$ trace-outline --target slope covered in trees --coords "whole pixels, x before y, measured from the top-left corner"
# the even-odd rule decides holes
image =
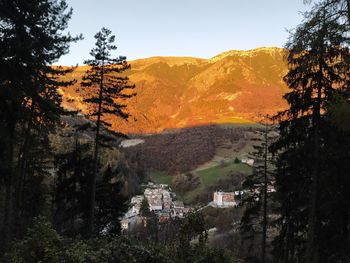
[[[131,69],[124,72],[137,87],[137,96],[133,98],[127,103],[129,112],[137,121],[130,119],[127,123],[111,115],[104,118],[112,123],[112,128],[127,133],[149,133],[160,132],[168,128],[178,128],[191,127],[195,125],[202,125],[226,123],[237,123],[254,122],[259,119],[258,114],[274,114],[278,111],[286,108],[286,104],[281,97],[288,90],[282,79],[287,71],[287,65],[284,60],[285,51],[280,48],[260,48],[249,51],[228,51],[209,60],[183,57],[157,57],[132,61],[130,63]],[[62,88],[63,103],[67,108],[80,109],[86,114],[86,105],[83,101],[88,95],[81,90],[77,91],[78,85],[67,88]],[[67,79],[75,78],[79,80],[87,68],[79,66],[73,73],[67,75]]]

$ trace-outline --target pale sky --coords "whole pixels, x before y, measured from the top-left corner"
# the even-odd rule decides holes
[[[69,23],[69,30],[72,35],[82,33],[85,39],[71,46],[69,54],[61,58],[58,64],[67,65],[83,64],[84,59],[89,58],[89,52],[95,43],[93,35],[103,27],[110,28],[116,36],[116,43],[118,47],[115,56],[124,55],[129,60],[154,56],[188,56],[204,58],[210,58],[222,52],[230,50],[244,50],[267,46],[273,46],[282,47],[288,39],[287,29],[292,29],[302,22],[302,15],[299,13],[310,9],[310,5],[304,5],[302,0],[65,0],[73,9],[73,16]]]

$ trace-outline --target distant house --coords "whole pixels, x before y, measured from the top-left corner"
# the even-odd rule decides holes
[[[123,140],[120,144],[121,149],[122,148],[126,148],[136,146],[136,145],[144,143],[144,140],[142,139],[127,139]]]
[[[254,159],[244,158],[241,160],[241,162],[246,164],[250,166],[253,166],[254,164]]]
[[[234,192],[230,192],[216,191],[213,196],[213,202],[214,206],[222,208],[228,207],[232,207],[236,206],[235,198],[235,194]]]
[[[126,217],[125,219],[123,219],[120,221],[121,225],[122,232],[123,230],[126,231],[127,231],[129,227],[129,221]]]

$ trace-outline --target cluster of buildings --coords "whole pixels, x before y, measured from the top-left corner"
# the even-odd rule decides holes
[[[242,195],[247,191],[243,190],[231,192],[226,192],[219,190],[220,191],[215,191],[213,195],[213,200],[209,205],[213,206],[211,207],[222,208],[237,207],[239,204],[242,198]]]
[[[210,205],[217,208],[225,208],[234,207],[238,206],[243,194],[247,192],[247,190],[243,190],[231,192],[226,192],[219,190],[220,191],[215,191],[213,195],[213,201],[208,205]],[[273,185],[268,185],[267,188],[267,193],[271,193],[276,191]],[[259,193],[259,189],[256,189],[252,192]],[[259,198],[255,199],[258,200],[258,199]]]
[[[186,207],[182,201],[176,200],[176,194],[172,192],[169,186],[165,184],[156,184],[149,182],[145,187],[143,195],[138,195],[131,198],[131,207],[121,220],[121,226],[124,231],[128,230],[139,224],[145,225],[145,217],[142,216],[140,212],[143,201],[146,199],[150,210],[155,214],[158,221],[158,223],[164,223],[173,218],[183,218],[188,213],[194,211],[194,209],[190,207]],[[208,204],[213,207],[222,208],[237,207],[243,194],[247,192],[246,190],[235,191],[231,192],[225,192],[220,190],[213,193],[213,201]],[[274,192],[275,190],[273,186],[268,186],[267,192]]]
[[[132,197],[131,202],[131,207],[121,220],[121,224],[122,230],[127,230],[134,225],[142,222],[143,218],[140,214],[140,210],[143,200],[146,199],[149,206],[149,210],[154,212],[158,219],[159,223],[167,222],[171,218],[179,217],[181,218],[193,210],[191,207],[185,207],[183,202],[176,200],[176,194],[172,192],[169,186],[165,184],[156,184],[149,182],[145,187],[144,194]]]

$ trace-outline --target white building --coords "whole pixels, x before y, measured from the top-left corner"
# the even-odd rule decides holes
[[[214,206],[220,207],[221,208],[228,207],[232,207],[236,206],[235,198],[235,194],[234,192],[230,192],[216,191],[215,193],[214,191],[213,202]]]
[[[254,159],[246,158],[244,158],[240,161],[243,163],[248,164],[246,165],[253,166],[254,164]]]
[[[121,225],[122,232],[123,230],[126,231],[129,229],[129,220],[126,218],[125,218],[120,221]]]

